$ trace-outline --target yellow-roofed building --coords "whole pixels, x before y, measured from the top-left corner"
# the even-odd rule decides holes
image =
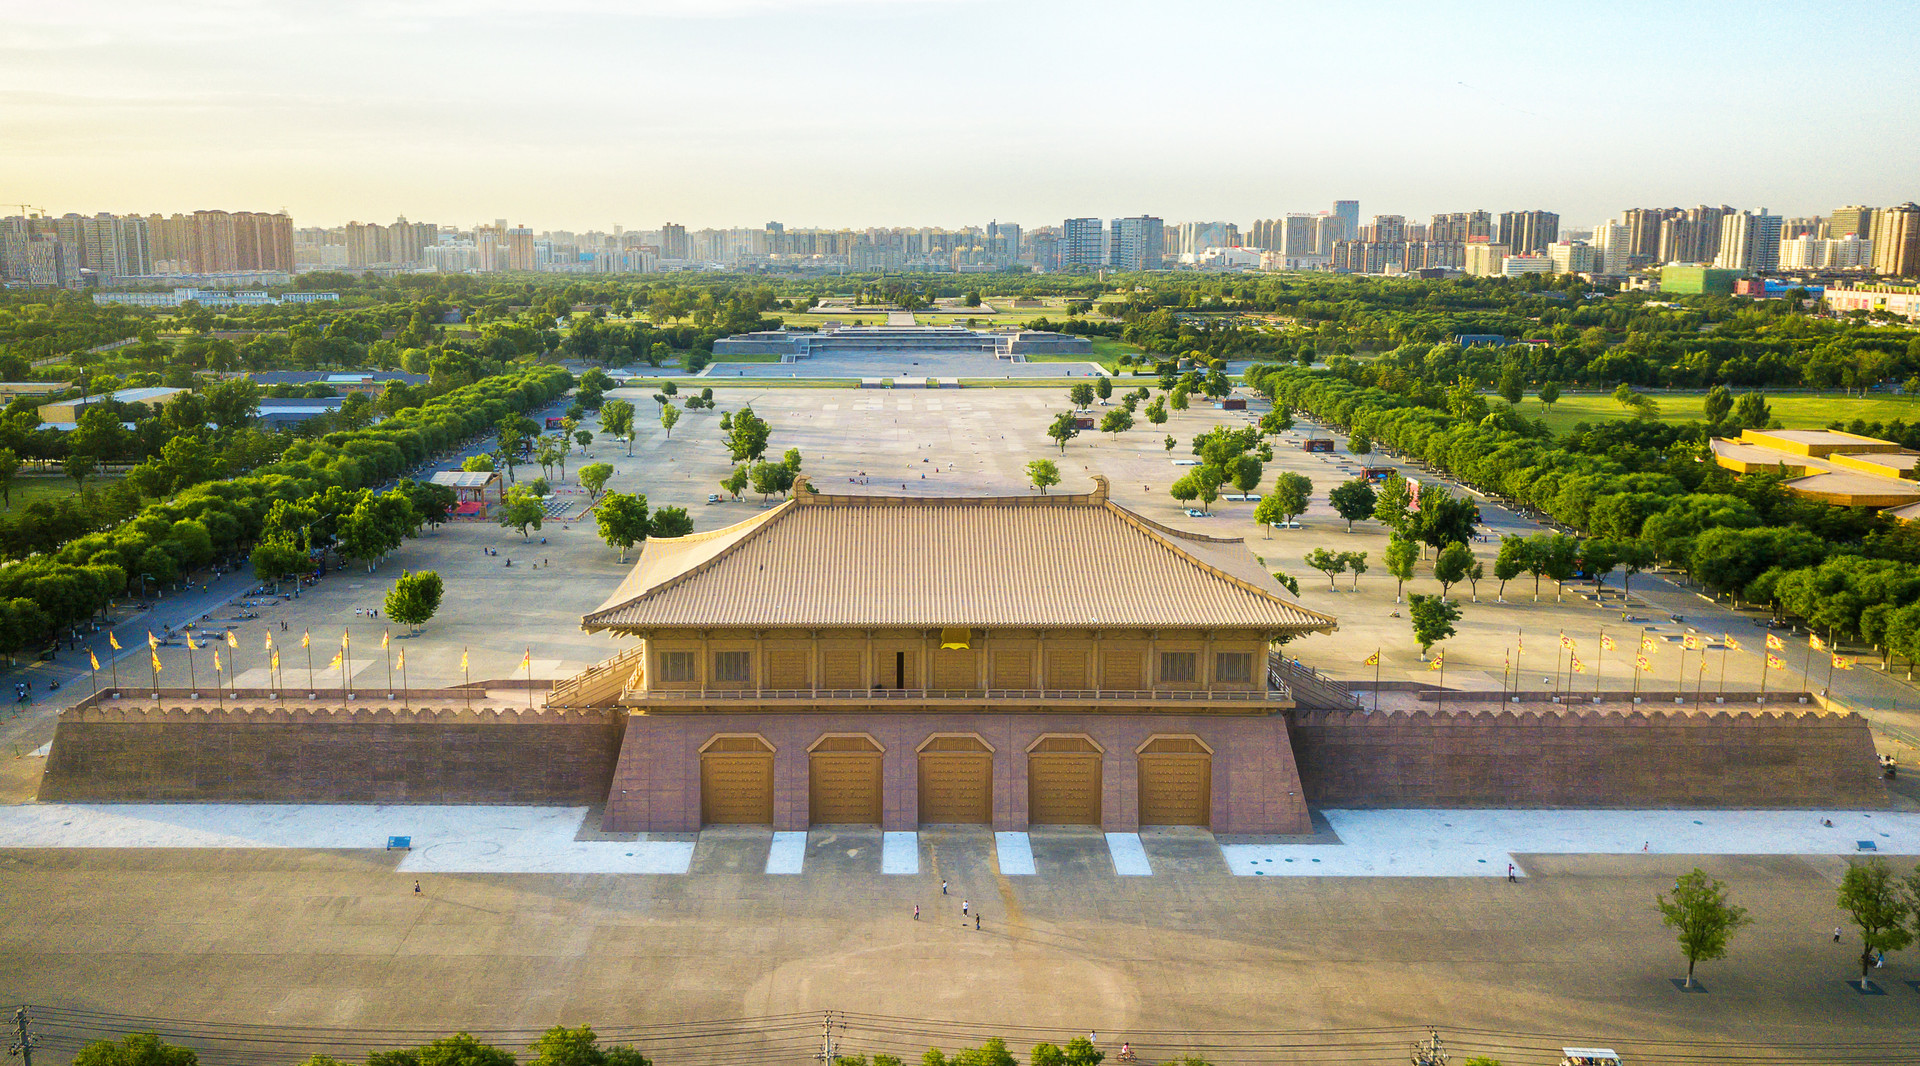
[[[1914,479],[1920,468],[1920,455],[1897,443],[1834,430],[1744,430],[1739,440],[1714,439],[1711,443],[1717,465],[1739,473],[1779,471],[1788,478],[1781,485],[1789,491],[1830,504],[1888,509],[1903,520],[1920,516],[1920,482]]]

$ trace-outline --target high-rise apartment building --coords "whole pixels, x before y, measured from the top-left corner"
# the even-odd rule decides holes
[[[1320,216],[1303,213],[1289,213],[1282,221],[1280,239],[1277,248],[1284,256],[1293,257],[1326,254],[1320,245],[1318,236]]]
[[[525,225],[508,229],[506,235],[507,261],[506,269],[513,271],[531,271],[537,268],[537,249],[533,231]]]
[[[1470,276],[1501,276],[1503,264],[1511,250],[1505,245],[1487,242],[1476,242],[1465,245],[1463,269]]]
[[[1360,240],[1378,243],[1404,243],[1406,239],[1406,219],[1400,215],[1376,215],[1371,225],[1361,227]]]
[[[1064,221],[1060,252],[1062,266],[1097,269],[1107,264],[1106,236],[1103,221],[1098,218],[1071,218]]]
[[[1511,254],[1522,255],[1540,254],[1549,246],[1558,241],[1559,215],[1546,211],[1503,212],[1500,216],[1497,240],[1511,249]]]
[[[1636,261],[1631,265],[1644,265],[1655,261],[1658,257],[1661,223],[1670,218],[1685,216],[1681,208],[1629,209],[1623,213],[1622,221],[1628,231],[1627,246],[1619,252],[1619,262],[1609,261],[1608,270],[1612,273],[1621,273],[1630,268],[1629,261]]]
[[[1163,268],[1165,257],[1164,233],[1165,229],[1163,220],[1156,217],[1143,215],[1112,220],[1109,263],[1114,269],[1131,270],[1157,270]]]
[[[691,257],[687,234],[684,226],[672,222],[662,225],[660,246],[662,259],[685,260]]]
[[[1022,229],[1018,224],[1008,223],[1000,223],[995,220],[989,223],[986,230],[986,250],[988,255],[1003,263],[1011,263],[1020,256],[1022,248]]]
[[[1685,218],[1668,218],[1661,222],[1659,247],[1657,258],[1660,263],[1699,263],[1711,261],[1718,253],[1717,235],[1710,243],[1705,237],[1701,223]]]
[[[1331,241],[1358,239],[1360,224],[1360,203],[1356,200],[1336,200],[1330,216],[1332,222]]]
[[[1557,242],[1549,247],[1547,253],[1552,265],[1552,272],[1559,274],[1588,273],[1593,271],[1596,257],[1594,248],[1585,241],[1570,240]]]
[[[1594,272],[1617,275],[1629,272],[1631,260],[1631,247],[1632,232],[1628,224],[1624,222],[1606,221],[1595,227],[1592,238],[1595,255]]]
[[[1779,267],[1782,271],[1803,270],[1871,270],[1873,241],[1859,239],[1849,234],[1842,239],[1827,239],[1804,235],[1782,240]]]
[[[1781,217],[1769,215],[1763,207],[1759,213],[1742,212],[1727,216],[1722,223],[1720,248],[1714,264],[1719,269],[1739,270],[1754,273],[1764,273],[1776,271],[1779,265]]]
[[[234,219],[231,213],[219,210],[200,210],[194,212],[188,234],[188,259],[191,273],[229,273],[238,269],[234,237]]]
[[[1890,277],[1911,277],[1920,275],[1920,205],[1909,202],[1897,206],[1879,209],[1874,212],[1872,236],[1873,246],[1873,268],[1876,273]]]
[[[1457,212],[1433,215],[1428,230],[1428,239],[1437,242],[1449,242],[1490,241],[1493,236],[1493,219],[1489,212],[1482,210],[1467,212]]]
[[[1863,241],[1871,240],[1874,209],[1867,206],[1851,205],[1836,209],[1829,216],[1824,226],[1824,235],[1830,239],[1840,239],[1850,234]]]

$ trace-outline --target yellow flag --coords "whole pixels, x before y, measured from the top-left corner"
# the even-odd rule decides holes
[[[1700,650],[1703,646],[1701,639],[1697,636],[1693,635],[1688,635],[1683,638],[1682,644],[1683,650]]]
[[[233,631],[229,630],[226,635],[226,642],[230,648],[237,649],[239,646],[236,635]]]
[[[1575,656],[1571,660],[1571,668],[1574,672],[1583,674],[1587,672],[1587,668],[1585,664]]]
[[[280,658],[277,650],[274,650],[271,655],[270,664],[271,670],[279,670],[279,662]]]
[[[1769,654],[1766,657],[1766,666],[1771,669],[1784,670],[1786,666],[1785,662],[1779,657]]]
[[[1602,634],[1600,638],[1600,644],[1603,650],[1616,650],[1616,644],[1614,640],[1610,635]]]
[[[89,653],[91,668],[96,671],[99,669],[100,665],[94,652],[90,650]]]
[[[1849,670],[1853,669],[1855,662],[1855,658],[1842,656],[1836,654],[1832,656],[1831,662],[1834,669],[1845,670]]]
[[[380,646],[384,650],[389,647],[390,639],[390,632],[384,629]]]
[[[397,653],[397,665],[403,669],[405,665],[405,661],[404,648],[400,648]]]
[[[217,675],[222,669],[222,664],[218,650],[215,648],[213,652],[213,666]]]
[[[122,646],[119,645],[113,633],[110,630],[109,637],[109,646],[115,650],[122,650]]]
[[[1771,632],[1765,635],[1765,646],[1770,650],[1785,650],[1785,645],[1781,638]]]
[[[1817,635],[1810,633],[1808,637],[1808,645],[1813,651],[1826,650],[1826,645]]]
[[[1560,647],[1570,651],[1575,649],[1575,645],[1571,638],[1562,633],[1559,637]]]
[[[1647,635],[1642,637],[1641,646],[1642,651],[1647,654],[1653,654],[1656,650],[1656,645],[1652,635]]]
[[[1643,672],[1651,672],[1653,667],[1648,657],[1644,655],[1636,656],[1636,668]]]
[[[156,650],[159,645],[159,642],[149,630],[147,633],[147,638],[150,648]]]
[[[195,644],[192,633],[188,632],[185,636],[186,647],[191,651],[201,650],[200,646]]]
[[[1725,648],[1730,651],[1738,651],[1742,650],[1741,644],[1734,638],[1729,635],[1723,635],[1722,642]]]
[[[343,630],[341,645],[343,649],[349,648],[350,642],[350,636],[349,632]]]
[[[521,668],[530,671],[530,646],[523,658],[522,664],[520,664]]]
[[[157,673],[162,671],[162,666],[156,651],[150,651],[150,658],[153,671]]]
[[[1378,665],[1380,662],[1380,656],[1378,650],[1375,653],[1363,661],[1363,665]]]
[[[274,648],[274,644],[271,630],[265,634],[264,641],[263,650],[271,652]]]
[[[336,652],[328,664],[328,669],[330,669],[342,666],[342,652]]]
[[[463,647],[462,653],[460,659],[460,666],[463,672],[467,671],[469,663],[467,650]]]
[[[1443,668],[1444,664],[1444,652],[1438,652],[1434,657],[1429,666],[1429,670],[1439,670]]]
[[[310,631],[304,629],[303,632],[300,643],[302,648],[308,648],[310,644]]]

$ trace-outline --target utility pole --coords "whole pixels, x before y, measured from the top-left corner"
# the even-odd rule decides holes
[[[21,1057],[24,1066],[32,1066],[32,1051],[38,1041],[29,1031],[29,1019],[27,1009],[24,1005],[17,1009],[15,1019],[17,1039],[9,1048],[9,1055]]]
[[[838,1061],[839,1057],[835,1049],[832,1032],[833,1028],[832,1012],[828,1011],[823,1016],[822,1050],[813,1057],[829,1066]]]
[[[1446,1066],[1449,1057],[1435,1028],[1427,1040],[1412,1045],[1410,1062],[1414,1066]]]

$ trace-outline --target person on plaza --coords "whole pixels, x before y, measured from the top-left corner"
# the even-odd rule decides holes
[[[963,906],[962,908],[963,918],[969,914],[970,908],[970,900],[963,899]]]

